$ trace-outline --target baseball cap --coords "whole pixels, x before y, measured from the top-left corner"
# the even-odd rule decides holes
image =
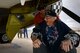
[[[57,14],[53,11],[48,11],[47,13],[46,11],[46,16],[57,16]]]

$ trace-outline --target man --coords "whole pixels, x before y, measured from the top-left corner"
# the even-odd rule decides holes
[[[50,11],[48,12],[47,12],[45,17],[45,21],[44,21],[38,25],[33,29],[33,32],[31,37],[33,42],[33,47],[36,48],[40,48],[42,44],[44,44],[47,50],[47,53],[76,53],[75,45],[76,45],[79,40],[78,34],[74,33],[70,28],[61,21],[60,21],[58,17],[57,19],[57,16],[55,12],[51,11]]]
[[[27,37],[28,39],[28,33],[26,28],[23,28],[24,38]]]

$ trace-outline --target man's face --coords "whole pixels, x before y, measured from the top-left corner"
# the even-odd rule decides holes
[[[55,16],[46,16],[45,19],[48,23],[52,23],[58,18]]]

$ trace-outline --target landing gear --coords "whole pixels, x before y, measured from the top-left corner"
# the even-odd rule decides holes
[[[11,42],[8,38],[6,34],[4,33],[5,34],[0,34],[0,43],[10,43]]]

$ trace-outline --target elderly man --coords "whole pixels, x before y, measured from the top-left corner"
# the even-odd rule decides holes
[[[57,19],[57,16],[55,12],[51,11],[49,11],[48,13],[47,11],[44,21],[36,26],[33,30],[31,38],[32,38],[34,48],[40,48],[42,44],[44,44],[47,50],[47,53],[77,53],[75,47],[75,46],[79,40],[78,34],[74,33],[68,26],[61,21],[60,21],[58,17]]]

